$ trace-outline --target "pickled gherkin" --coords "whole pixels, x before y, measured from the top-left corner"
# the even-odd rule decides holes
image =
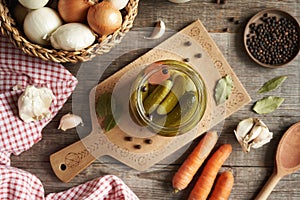
[[[166,97],[160,104],[157,109],[157,113],[161,115],[168,114],[178,103],[178,98],[179,100],[184,93],[185,91],[185,79],[184,77],[179,75],[175,77],[173,86],[171,90]]]
[[[149,114],[153,112],[160,104],[164,98],[168,95],[171,90],[173,83],[171,80],[166,80],[160,85],[156,87],[152,93],[147,96],[143,103],[145,111]]]
[[[198,101],[197,94],[194,92],[186,92],[179,100],[174,109],[168,114],[164,117],[157,119],[153,119],[158,121],[154,121],[161,126],[168,127],[174,127],[179,129],[180,128],[180,124],[185,123],[191,118],[191,116],[195,114],[196,109],[198,105]],[[186,127],[189,128],[191,127]]]

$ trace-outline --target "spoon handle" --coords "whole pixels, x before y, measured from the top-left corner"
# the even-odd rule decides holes
[[[266,200],[276,185],[282,177],[282,176],[279,175],[276,171],[277,170],[275,170],[262,189],[255,199],[256,200]]]

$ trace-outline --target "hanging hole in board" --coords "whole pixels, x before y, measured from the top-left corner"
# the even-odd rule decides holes
[[[66,170],[67,166],[65,164],[61,164],[60,167],[61,170],[64,171]]]

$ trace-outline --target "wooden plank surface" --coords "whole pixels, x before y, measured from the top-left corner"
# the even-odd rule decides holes
[[[300,16],[300,0],[261,1],[257,0],[249,1],[237,0],[233,1],[227,0],[225,4],[217,5],[214,0],[196,0],[183,4],[173,4],[165,0],[154,1],[150,0],[141,0],[139,12],[132,31],[136,31],[140,28],[153,26],[156,21],[160,19],[165,21],[167,28],[177,31],[199,18],[205,26],[216,43],[252,98],[252,102],[224,121],[222,126],[217,128],[221,134],[218,144],[231,143],[234,151],[221,170],[231,169],[235,177],[235,184],[230,199],[247,200],[254,198],[272,172],[274,164],[274,158],[277,145],[284,131],[291,125],[300,120],[300,61],[299,56],[285,68],[269,69],[258,66],[247,56],[242,43],[243,28],[250,17],[257,12],[265,8],[280,8],[289,12],[299,20]],[[69,183],[62,183],[55,176],[51,169],[49,162],[49,155],[70,144],[80,139],[75,129],[64,132],[57,129],[61,116],[72,111],[72,98],[70,98],[59,113],[46,127],[43,131],[43,139],[29,150],[16,157],[12,155],[12,165],[26,170],[38,176],[43,182],[46,193],[62,191],[71,187],[106,174],[113,174],[119,176],[137,195],[140,199],[151,200],[186,199],[200,173],[198,173],[189,187],[185,190],[177,194],[172,193],[171,182],[172,177],[180,165],[200,139],[196,139],[190,147],[180,158],[169,165],[165,164],[156,165],[147,172],[139,172],[131,170],[113,159],[106,159],[106,163],[98,160],[76,177]],[[260,117],[275,135],[271,142],[260,149],[254,150],[247,154],[243,153],[234,136],[233,131],[239,121],[249,117]],[[261,98],[256,92],[265,81],[280,75],[287,75],[288,79],[280,88],[269,94],[284,97],[285,101],[279,110],[267,115],[258,115],[251,111],[254,102]],[[293,200],[300,199],[300,171],[283,178],[271,194],[270,199],[289,199]],[[105,73],[103,79],[146,52],[145,48],[127,54],[113,63]],[[65,64],[66,68],[76,76],[81,64]],[[235,24],[229,21],[230,16],[240,20],[240,24]],[[228,28],[228,32],[223,32],[224,28]]]

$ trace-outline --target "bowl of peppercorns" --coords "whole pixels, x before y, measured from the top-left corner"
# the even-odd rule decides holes
[[[284,66],[289,63],[298,55],[300,47],[300,29],[299,24],[295,18],[288,13],[284,11],[276,9],[266,9],[259,12],[250,19],[245,28],[244,35],[244,44],[247,52],[252,59],[257,63],[262,66],[272,68],[276,68]]]

